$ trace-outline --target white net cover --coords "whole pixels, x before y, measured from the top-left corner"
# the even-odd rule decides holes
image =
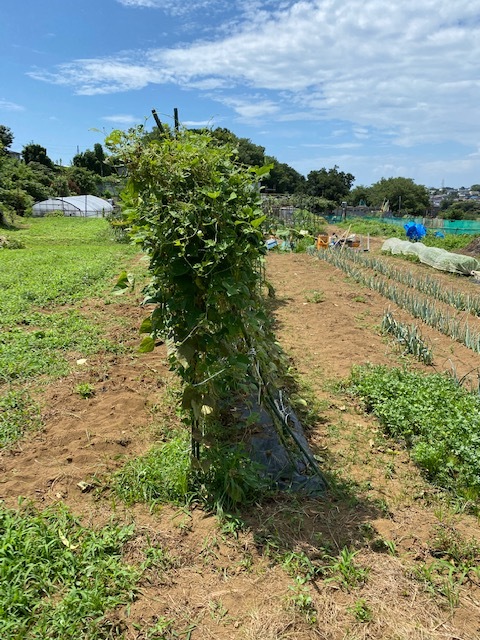
[[[432,247],[428,247],[422,243],[418,242],[414,243],[396,238],[390,238],[384,242],[381,250],[392,254],[411,255],[417,255],[420,261],[436,269],[466,275],[471,275],[472,271],[480,269],[479,263],[475,258],[468,256],[449,252],[443,249]]]

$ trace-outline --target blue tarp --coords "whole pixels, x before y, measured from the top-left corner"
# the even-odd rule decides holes
[[[404,224],[404,228],[406,232],[406,234],[410,241],[414,242],[419,240],[423,238],[426,234],[426,228],[421,224],[411,221]]]

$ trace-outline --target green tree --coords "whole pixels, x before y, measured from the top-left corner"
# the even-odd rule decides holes
[[[358,206],[364,204],[370,206],[371,195],[370,192],[370,188],[362,185],[358,185],[351,190],[348,196],[347,201],[350,206]]]
[[[370,187],[370,197],[372,206],[381,207],[384,202],[389,201],[390,210],[399,215],[424,215],[426,211],[430,209],[430,200],[428,191],[425,186],[416,184],[411,178],[396,177],[387,179],[383,178],[379,181]]]
[[[0,125],[0,151],[7,151],[13,142],[14,136],[10,128],[4,125]]]
[[[75,155],[72,160],[72,164],[77,167],[83,168],[102,177],[110,175],[113,171],[113,168],[108,164],[106,164],[106,157],[102,145],[98,143],[95,143],[93,151],[88,149],[84,152]]]
[[[265,164],[269,165],[274,164],[268,175],[262,181],[262,186],[279,194],[292,194],[301,191],[305,182],[305,177],[286,163],[280,163],[274,156],[265,156]]]
[[[55,170],[45,165],[39,163],[35,161],[30,161],[27,166],[23,163],[18,163],[17,167],[24,172],[24,176],[28,178],[33,178],[48,188],[51,185],[55,178],[56,174]]]
[[[450,202],[446,208],[443,211],[442,215],[445,219],[458,220],[466,219],[467,220],[477,219],[480,214],[480,202],[469,200],[459,201]]]
[[[23,216],[29,213],[30,210],[34,203],[34,199],[24,190],[19,187],[13,188],[4,188],[0,187],[0,203],[5,205],[16,213],[16,215]]]
[[[250,167],[255,166],[263,166],[265,163],[265,148],[255,144],[248,138],[239,138],[232,132],[225,128],[218,127],[211,132],[205,129],[195,131],[199,133],[210,135],[214,141],[216,141],[222,145],[229,145],[233,148],[236,159],[240,164]]]
[[[305,185],[305,191],[308,195],[325,198],[333,201],[339,205],[341,201],[345,200],[349,193],[352,185],[355,179],[352,174],[339,171],[336,164],[331,170],[324,169],[311,171],[308,175]]]
[[[46,148],[38,144],[32,143],[24,146],[22,151],[22,155],[25,163],[36,162],[40,164],[44,165],[50,168],[54,167],[52,160],[48,157]]]
[[[63,197],[71,195],[69,186],[68,177],[64,171],[56,176],[52,184],[53,195]]]
[[[4,155],[0,166],[0,183],[3,189],[0,200],[8,204],[10,208],[14,208],[20,215],[24,215],[32,203],[21,194],[27,194],[34,202],[43,200],[49,198],[53,193],[52,185],[55,175],[55,171],[39,163],[32,161],[28,165],[13,158]]]
[[[68,187],[72,194],[83,195],[88,194],[97,196],[98,186],[101,181],[100,176],[82,167],[73,166],[66,169],[66,175],[68,182]]]

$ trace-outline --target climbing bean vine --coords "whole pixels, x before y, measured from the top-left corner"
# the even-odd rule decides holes
[[[276,356],[280,362],[280,349],[276,347],[263,301],[260,263],[266,250],[261,226],[265,219],[260,202],[259,179],[269,168],[245,168],[236,163],[233,149],[214,142],[209,134],[184,131],[155,140],[146,141],[143,129],[127,132],[114,131],[106,142],[127,168],[129,178],[123,197],[124,213],[132,237],[149,256],[151,279],[144,302],[153,309],[141,326],[141,332],[146,334],[141,346],[142,351],[151,351],[159,338],[166,341],[171,365],[184,381],[182,406],[189,411],[193,425],[206,424],[235,396],[252,394],[258,387],[256,371],[260,362],[262,371],[273,379],[277,373]]]

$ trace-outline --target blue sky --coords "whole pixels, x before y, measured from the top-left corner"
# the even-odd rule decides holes
[[[196,0],[2,0],[0,7],[0,123],[11,127],[15,137],[12,149],[18,150],[31,141],[44,145],[51,159],[69,164],[74,154],[102,141],[113,128],[125,128],[142,123],[152,128],[151,108],[155,108],[164,122],[172,122],[174,107],[178,108],[181,122],[187,126],[222,126],[265,147],[267,152],[306,175],[312,170],[336,166],[355,175],[355,185],[369,185],[384,177],[407,176],[426,186],[469,186],[480,181],[480,0]]]

